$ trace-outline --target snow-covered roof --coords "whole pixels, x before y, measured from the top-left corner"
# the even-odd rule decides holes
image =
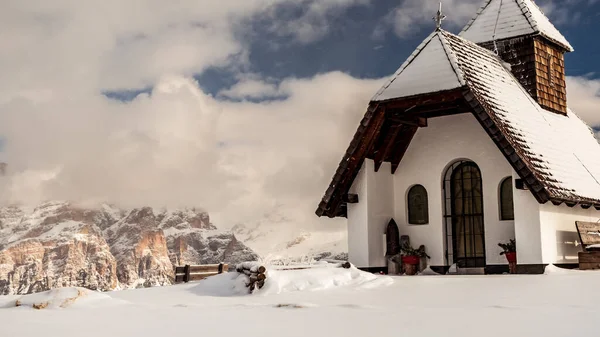
[[[461,87],[465,84],[461,76],[456,74],[455,69],[448,61],[448,57],[446,49],[438,35],[434,32],[417,48],[391,78],[375,95],[372,99],[374,101],[383,101],[389,99],[452,89]]]
[[[485,49],[462,38],[446,32],[437,34],[444,38],[448,43],[458,66],[464,74],[467,85],[481,106],[510,143],[518,155],[548,192],[550,199],[579,202],[584,201],[600,203],[600,145],[596,139],[592,130],[576,115],[569,109],[567,116],[546,111],[532,98],[497,56]]]
[[[469,105],[472,112],[496,143],[515,170],[527,183],[537,200],[543,203],[550,201],[557,203],[582,203],[600,207],[600,146],[592,130],[575,114],[569,109],[566,116],[545,110],[528,93],[501,59],[492,52],[470,41],[442,30],[438,30],[429,36],[392,78],[375,96],[332,180],[331,184],[317,210],[317,214],[335,215],[335,208],[339,207],[339,196],[347,194],[351,183],[355,178],[362,162],[369,152],[364,150],[375,143],[373,134],[385,139],[385,134],[380,136],[384,117],[376,117],[378,109],[384,111],[387,104],[399,105],[403,101],[412,101],[422,96],[445,96],[448,92],[436,94],[442,90],[449,89],[460,94]],[[407,144],[395,144],[399,147],[407,146],[412,137],[397,136],[401,139],[406,139]],[[437,62],[427,67],[427,62]]]
[[[539,34],[570,51],[574,50],[567,40],[550,21],[544,14],[540,8],[531,0],[486,0],[484,4],[473,19],[467,24],[459,35],[467,39],[476,43],[480,43],[493,41],[494,39],[499,40],[516,37],[534,34]]]

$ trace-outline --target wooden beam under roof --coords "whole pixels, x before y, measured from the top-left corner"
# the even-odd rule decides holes
[[[398,167],[412,140],[418,129],[418,127],[414,126],[403,126],[399,137],[397,137],[397,142],[394,147],[395,147],[394,151],[391,155],[390,159],[391,165],[391,173],[394,174]]]
[[[460,88],[435,93],[420,95],[404,98],[396,99],[380,102],[379,103],[384,106],[387,110],[392,109],[404,109],[406,113],[407,113],[414,109],[418,109],[419,107],[444,103],[457,101],[462,99],[462,89]]]
[[[396,143],[396,139],[402,128],[402,125],[398,124],[391,125],[391,127],[385,139],[383,146],[376,154],[374,158],[375,166],[374,165],[375,172],[378,172],[382,164],[392,151]]]
[[[348,203],[354,204],[359,202],[359,198],[358,194],[356,194],[348,193],[350,194],[346,194],[343,199],[343,202]]]

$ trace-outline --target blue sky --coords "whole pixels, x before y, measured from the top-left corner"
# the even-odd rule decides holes
[[[378,78],[392,74],[419,44],[433,29],[433,21],[426,20],[420,23],[418,29],[405,37],[399,37],[390,29],[381,36],[374,36],[374,33],[384,20],[386,16],[398,6],[398,0],[379,0],[370,6],[353,6],[331,19],[329,33],[321,39],[305,44],[294,42],[289,42],[288,38],[269,33],[259,21],[253,26],[257,29],[253,33],[256,38],[250,44],[250,70],[268,77],[278,80],[292,76],[301,77],[310,77],[318,73],[340,70],[360,78]],[[575,51],[566,55],[566,71],[569,76],[589,76],[593,78],[600,78],[600,43],[594,43],[600,30],[600,2],[592,3],[581,2],[564,8],[562,12],[549,16],[574,47]],[[213,69],[198,77],[202,86],[211,92],[215,92],[235,82],[226,72]],[[443,28],[458,34],[463,25],[449,24]],[[298,15],[296,7],[282,11],[290,15]]]
[[[257,15],[247,20],[244,26],[235,33],[247,48],[249,63],[245,65],[243,71],[258,75],[275,83],[290,77],[311,77],[316,74],[334,71],[341,71],[358,78],[379,78],[392,74],[418,45],[433,29],[434,22],[424,17],[413,22],[415,28],[400,37],[395,32],[389,15],[396,11],[403,11],[403,4],[411,1],[387,0],[376,0],[366,5],[360,2],[326,16],[327,33],[308,41],[299,41],[290,34],[282,34],[272,30],[272,16]],[[600,70],[597,62],[600,58],[600,43],[592,43],[600,29],[600,1],[588,0],[569,0],[557,6],[557,1],[539,1],[552,21],[575,48],[575,52],[566,54],[566,70],[568,76],[585,76],[592,79],[600,78]],[[194,76],[205,91],[215,94],[237,82],[236,76],[241,70],[228,65],[224,67],[210,67]],[[446,8],[450,21],[444,24],[445,29],[457,34],[482,1],[464,0],[470,5],[452,17],[457,8]],[[300,20],[306,13],[306,6],[285,4],[277,7],[277,17],[281,20]],[[120,90],[109,90],[107,95],[119,99],[128,99],[143,91],[150,91],[149,87]]]

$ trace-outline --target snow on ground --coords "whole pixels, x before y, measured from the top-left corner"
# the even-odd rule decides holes
[[[269,267],[266,273],[268,280],[262,289],[258,289],[253,292],[254,296],[262,296],[279,294],[300,291],[314,291],[323,290],[346,286],[352,286],[358,289],[366,289],[393,284],[393,278],[385,276],[385,277],[363,272],[355,268],[349,269],[331,267],[332,264],[326,264],[322,267],[314,266],[308,269],[288,270],[279,270]],[[239,277],[237,273],[229,273],[221,275],[215,276],[198,283],[194,291],[200,294],[212,296],[234,296],[247,294],[247,289],[244,284],[245,280],[244,276]]]
[[[567,271],[549,267],[547,275],[447,276],[380,276],[344,268],[316,268],[295,271],[269,270],[267,286],[251,296],[234,291],[237,278],[233,272],[198,282],[167,287],[127,290],[100,294],[109,307],[93,301],[76,303],[65,308],[57,307],[38,310],[25,306],[0,309],[1,336],[54,336],[61,337],[82,336],[159,336],[192,335],[262,337],[299,336],[450,336],[551,336],[598,335],[597,317],[600,312],[600,293],[597,289],[600,279],[600,271]],[[0,297],[0,307],[6,306],[20,298],[23,303],[32,303],[35,296],[46,299],[66,291],[63,297],[69,298],[78,291],[72,288],[41,295]]]
[[[84,288],[73,287],[71,288],[60,288],[24,296],[12,296],[4,298],[0,297],[0,308],[4,308],[19,307],[36,309],[40,310],[45,309],[67,308],[71,307],[78,308],[102,307],[119,305],[127,302],[114,298],[104,293],[89,290]]]

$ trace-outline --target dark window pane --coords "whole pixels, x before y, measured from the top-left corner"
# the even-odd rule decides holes
[[[513,195],[512,178],[509,177],[503,180],[500,187],[500,204],[501,220],[514,220],[514,214]]]
[[[409,190],[408,195],[408,212],[409,224],[428,224],[428,198],[426,189],[420,185],[415,185]]]

